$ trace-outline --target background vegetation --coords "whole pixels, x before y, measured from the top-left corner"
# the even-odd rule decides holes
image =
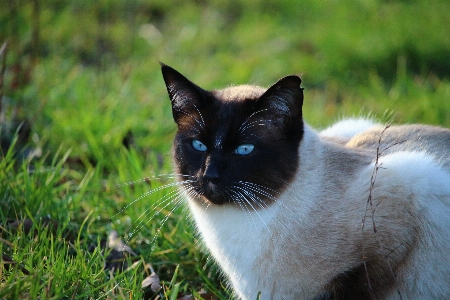
[[[200,253],[197,239],[183,209],[160,202],[173,189],[157,188],[172,182],[165,176],[129,184],[125,183],[147,177],[171,173],[170,148],[175,129],[168,100],[157,61],[169,64],[206,89],[220,88],[232,84],[250,83],[268,86],[284,75],[293,73],[302,74],[305,91],[304,117],[312,126],[323,127],[345,116],[366,115],[395,123],[420,122],[450,127],[450,2],[443,0],[416,1],[348,0],[285,0],[273,1],[253,0],[209,1],[125,0],[73,1],[51,0],[9,0],[0,2],[0,43],[8,41],[2,90],[1,125],[2,157],[0,161],[0,248],[2,255],[0,270],[0,298],[20,299],[101,299],[178,298],[207,290],[203,297],[230,298],[213,263]],[[122,272],[111,272],[112,260],[123,260],[106,246],[108,233],[115,229],[136,254],[124,257],[129,268]],[[163,288],[157,293],[141,289],[141,281],[150,273],[144,266],[150,263],[160,278]]]

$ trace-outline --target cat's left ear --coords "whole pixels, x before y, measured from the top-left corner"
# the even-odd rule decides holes
[[[161,66],[161,70],[172,105],[172,111],[175,122],[179,125],[183,124],[183,120],[189,116],[194,117],[199,114],[199,110],[204,99],[204,91],[199,87],[190,81],[180,73],[174,69],[160,62]]]
[[[302,81],[300,77],[295,75],[290,75],[281,79],[269,88],[257,101],[257,109],[261,111],[266,111],[271,116],[272,126],[278,127],[287,125],[293,122],[301,122],[302,116],[303,94],[303,88],[300,86]]]

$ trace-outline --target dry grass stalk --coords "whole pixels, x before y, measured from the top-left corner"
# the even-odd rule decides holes
[[[363,232],[363,238],[364,236],[364,231],[366,224],[366,219],[369,215],[372,222],[372,228],[381,249],[387,249],[383,245],[378,235],[377,227],[375,221],[375,212],[377,208],[381,203],[381,201],[374,205],[372,195],[373,197],[373,191],[378,173],[379,169],[382,168],[382,163],[379,161],[382,155],[389,149],[406,141],[400,141],[392,144],[388,146],[381,150],[382,138],[385,132],[391,127],[388,123],[380,134],[377,146],[376,153],[376,157],[373,171],[371,176],[368,199],[367,198],[366,209],[362,222],[361,228]],[[366,275],[369,292],[372,299],[376,299],[371,283],[368,269],[367,264],[367,257],[365,252],[364,243],[363,244],[363,252],[362,257]],[[390,254],[396,250],[392,249],[386,257],[386,261],[390,271],[393,280],[396,281],[396,277],[392,267],[388,259]],[[402,300],[401,292],[397,290],[398,295]],[[368,215],[369,209],[370,213]]]

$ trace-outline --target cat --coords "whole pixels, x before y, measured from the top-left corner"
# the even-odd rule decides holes
[[[230,282],[237,299],[301,299],[450,299],[450,129],[421,125],[386,126],[369,119],[360,118],[343,120],[320,132],[314,130],[304,121],[302,113],[303,93],[300,77],[293,75],[284,77],[267,89],[256,86],[244,85],[209,91],[202,89],[171,67],[161,64],[162,73],[172,106],[173,117],[178,127],[173,144],[173,160],[196,227],[204,244]]]

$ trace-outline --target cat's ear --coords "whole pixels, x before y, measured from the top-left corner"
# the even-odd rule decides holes
[[[204,98],[204,91],[174,69],[160,62],[162,73],[172,105],[172,111],[175,122],[180,126],[186,118],[195,117],[198,113]]]
[[[301,122],[302,116],[303,94],[303,88],[300,87],[302,81],[299,76],[291,75],[281,79],[269,88],[257,101],[257,105],[256,109],[259,111],[265,111],[270,118],[272,125],[276,127],[291,126],[291,124]]]

